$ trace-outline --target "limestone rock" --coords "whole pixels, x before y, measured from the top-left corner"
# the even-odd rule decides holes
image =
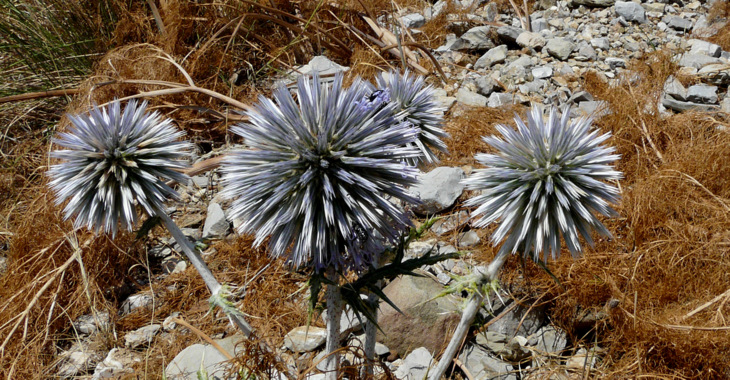
[[[544,37],[538,33],[528,32],[523,32],[517,37],[516,42],[519,46],[531,48],[536,49],[541,49],[545,46],[546,42]]]
[[[312,326],[301,326],[295,328],[285,335],[284,344],[289,350],[296,352],[309,352],[314,350],[325,343],[327,334],[326,329]]]
[[[478,59],[474,65],[474,69],[488,68],[495,64],[504,62],[506,58],[508,49],[506,45],[501,45],[487,51],[487,52]]]
[[[197,373],[201,367],[206,370],[210,378],[222,378],[229,366],[224,363],[228,361],[227,357],[211,345],[205,344],[193,344],[180,352],[166,367],[165,373],[168,380],[192,380],[197,379]],[[241,350],[242,346],[237,344],[246,338],[242,335],[236,334],[223,339],[215,340],[223,349],[233,356],[237,355]]]
[[[383,331],[378,333],[378,341],[382,342],[403,357],[414,347],[424,347],[431,352],[439,352],[447,344],[453,330],[460,319],[458,300],[451,296],[435,297],[443,291],[443,287],[431,279],[426,277],[401,276],[392,281],[383,290],[388,297],[403,313],[403,315],[386,303],[381,302],[379,308],[379,324]]]
[[[453,205],[455,201],[460,197],[465,187],[461,182],[465,176],[464,172],[461,168],[447,167],[438,167],[427,173],[421,174],[418,179],[419,183],[412,187],[410,191],[414,196],[421,200],[422,204],[414,208],[415,212],[422,215],[433,215]]]
[[[476,106],[481,107],[486,106],[488,99],[484,96],[477,93],[471,91],[465,88],[461,88],[457,91],[456,98],[457,102],[465,105],[472,106]]]
[[[713,86],[702,84],[697,84],[689,87],[687,91],[687,100],[694,103],[707,104],[718,104],[717,86]]]
[[[419,380],[424,379],[428,372],[429,367],[434,363],[433,355],[424,347],[420,347],[414,350],[403,359],[403,363],[394,374],[398,379],[407,380]]]
[[[159,332],[161,328],[161,324],[152,324],[130,332],[125,335],[125,346],[134,349],[150,343],[154,339],[155,335]]]
[[[615,9],[617,16],[623,17],[628,22],[634,21],[642,24],[647,22],[647,20],[644,8],[639,4],[631,1],[616,1],[615,5]]]
[[[203,238],[209,238],[214,237],[216,238],[224,236],[227,232],[230,225],[222,208],[217,202],[212,202],[208,205],[206,218],[203,230]]]
[[[556,58],[563,61],[567,60],[570,55],[575,48],[575,44],[571,41],[565,38],[552,38],[547,41],[544,48],[547,52],[547,53]]]

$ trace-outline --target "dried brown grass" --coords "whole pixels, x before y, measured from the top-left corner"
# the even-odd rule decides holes
[[[725,184],[730,172],[730,135],[715,128],[728,122],[710,114],[686,113],[663,119],[655,109],[663,82],[676,69],[665,52],[632,63],[631,72],[619,86],[609,87],[595,75],[586,75],[583,86],[597,98],[608,101],[612,113],[595,121],[597,128],[614,133],[611,142],[622,156],[617,167],[625,173],[618,218],[604,220],[614,235],[613,241],[602,240],[579,261],[565,257],[549,264],[560,285],[535,264],[510,260],[505,267],[504,283],[519,283],[514,288],[547,305],[552,320],[572,333],[573,344],[597,344],[609,349],[595,377],[628,378],[643,376],[695,378],[724,378],[730,376],[730,364],[725,356],[730,349],[726,318],[728,311],[728,267],[730,188]],[[256,5],[230,0],[219,7],[170,1],[159,9],[168,33],[161,36],[142,1],[132,4],[112,36],[115,47],[95,65],[94,76],[82,84],[82,94],[67,109],[76,113],[89,105],[161,87],[119,82],[133,80],[155,80],[185,83],[185,78],[174,65],[157,57],[168,53],[199,85],[248,103],[261,91],[268,75],[310,58],[334,38],[297,37],[276,25],[237,17],[255,11]],[[59,119],[53,112],[26,112],[33,104],[12,108],[19,121],[10,126],[0,146],[4,155],[0,178],[3,224],[2,242],[9,243],[9,272],[0,278],[0,321],[7,321],[23,312],[53,271],[69,258],[73,250],[64,236],[73,228],[62,220],[42,182],[50,129],[36,128]],[[8,342],[0,362],[0,376],[7,378],[42,378],[50,376],[55,355],[73,339],[68,322],[94,308],[115,313],[120,301],[132,291],[151,289],[143,283],[149,271],[143,245],[125,234],[114,241],[77,232],[79,242],[91,241],[80,253],[89,276],[88,294],[75,261],[39,296],[37,304],[29,310],[27,329],[23,323]],[[306,315],[300,294],[292,297],[306,277],[289,271],[278,261],[271,263],[263,251],[250,248],[251,238],[243,237],[218,243],[209,264],[222,281],[247,286],[241,306],[260,338],[277,348],[288,330],[305,322]],[[156,299],[154,310],[143,310],[113,322],[119,336],[143,323],[159,322],[173,311],[180,311],[184,319],[208,335],[233,332],[220,314],[207,315],[207,290],[193,269],[152,284]],[[327,28],[331,35],[354,47],[348,57],[333,55],[333,60],[352,66],[352,73],[370,77],[386,65],[377,49],[370,49],[337,20],[341,20],[365,32],[369,29],[356,15],[363,11],[358,1],[337,7],[329,3],[276,1],[274,5],[283,11],[301,5],[302,17]],[[441,157],[444,165],[475,166],[473,154],[487,150],[479,137],[495,133],[495,123],[511,124],[515,112],[524,117],[525,107],[519,107],[464,109],[447,118],[449,154]],[[229,122],[183,106],[205,107],[221,112],[231,107],[220,101],[194,92],[152,98],[151,105],[175,119],[195,141],[223,145]],[[157,339],[147,351],[147,360],[137,368],[137,376],[160,378],[164,365],[183,347],[201,338],[179,329],[170,340]],[[587,328],[579,327],[578,316],[587,310],[603,310],[610,299],[620,300],[618,308],[607,310],[607,318]],[[443,20],[434,20],[424,30],[426,44],[441,44]],[[250,365],[252,359],[264,367],[274,361],[263,356],[255,343],[249,345],[241,364]],[[485,262],[492,258],[495,249],[485,241],[475,249],[474,257]],[[234,72],[251,78],[239,86],[228,82]],[[0,343],[9,335],[9,326],[1,326]],[[391,57],[385,57],[396,68],[400,63]],[[97,86],[106,80],[118,83]],[[105,344],[119,344],[110,337]],[[38,115],[36,121],[22,115]],[[479,231],[484,238],[492,231]]]

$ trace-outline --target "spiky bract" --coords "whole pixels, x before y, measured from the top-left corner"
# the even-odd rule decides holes
[[[500,219],[501,224],[491,237],[494,244],[505,240],[498,254],[504,255],[518,251],[538,262],[543,252],[545,261],[549,252],[552,257],[559,255],[561,234],[572,256],[578,255],[581,250],[579,235],[592,245],[591,228],[602,235],[610,237],[610,233],[594,214],[610,215],[615,213],[608,205],[619,200],[618,189],[604,181],[619,179],[622,174],[609,165],[620,157],[614,153],[614,148],[601,145],[612,135],[608,133],[600,135],[597,130],[591,130],[591,119],[583,118],[571,120],[568,108],[561,114],[553,107],[544,122],[542,110],[536,106],[528,116],[527,125],[516,115],[517,130],[500,124],[497,129],[504,137],[483,137],[486,143],[497,150],[497,154],[477,154],[476,159],[488,168],[476,170],[465,182],[468,188],[483,192],[467,202],[467,206],[479,206],[472,215],[481,216],[475,224],[481,228]]]
[[[192,144],[178,140],[185,134],[171,124],[170,119],[164,119],[158,112],[146,113],[147,101],[139,104],[132,99],[122,112],[118,101],[112,102],[108,107],[100,108],[95,106],[89,113],[76,116],[68,115],[72,124],[67,132],[61,133],[52,142],[67,149],[53,151],[50,156],[65,161],[51,167],[48,173],[51,178],[50,185],[56,193],[57,205],[70,198],[64,209],[66,219],[75,216],[74,226],[86,226],[94,231],[116,234],[119,222],[126,230],[131,230],[138,219],[135,204],[141,205],[150,215],[161,209],[168,196],[177,197],[177,193],[164,182],[170,180],[185,183],[188,177],[177,170],[187,167],[187,163],[181,160],[189,154]]]
[[[442,127],[444,109],[438,102],[435,96],[435,91],[433,87],[425,83],[425,78],[421,76],[412,74],[407,71],[402,75],[394,70],[387,74],[381,74],[376,79],[378,89],[389,91],[390,102],[395,104],[396,120],[409,123],[420,129],[419,137],[414,143],[422,153],[417,159],[410,159],[409,163],[414,165],[422,161],[430,163],[438,161],[434,150],[443,152],[447,152],[447,145],[440,139],[449,137]]]
[[[417,156],[417,149],[404,147],[418,136],[418,129],[396,123],[389,105],[377,112],[357,104],[361,99],[363,83],[358,78],[349,89],[342,89],[342,75],[338,74],[331,86],[322,83],[316,74],[312,77],[300,77],[295,90],[296,100],[284,86],[274,90],[274,101],[262,97],[252,110],[247,111],[251,123],[233,127],[233,131],[243,137],[249,149],[233,152],[223,162],[223,195],[233,200],[229,216],[243,221],[238,230],[242,233],[256,233],[255,245],[259,245],[269,236],[269,252],[276,257],[286,255],[294,267],[310,266],[319,271],[331,266],[340,269],[363,269],[372,262],[373,256],[381,247],[373,234],[377,233],[387,240],[394,241],[402,229],[411,223],[405,213],[388,200],[386,196],[412,203],[416,202],[404,188],[415,183],[417,171],[399,161]]]

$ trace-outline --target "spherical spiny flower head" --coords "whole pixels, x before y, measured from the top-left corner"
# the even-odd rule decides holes
[[[539,262],[542,252],[546,262],[548,251],[553,258],[560,252],[560,235],[564,239],[571,254],[575,256],[581,252],[579,234],[592,246],[591,227],[600,234],[610,237],[610,233],[594,214],[611,215],[616,213],[607,205],[619,201],[619,193],[617,188],[604,182],[621,178],[621,174],[610,164],[620,158],[614,153],[614,148],[600,145],[610,137],[610,133],[599,135],[597,130],[591,130],[591,119],[570,120],[568,108],[561,115],[553,107],[545,123],[541,109],[536,106],[528,116],[527,125],[516,115],[517,131],[503,125],[496,126],[504,139],[492,136],[483,138],[486,143],[497,150],[497,154],[477,154],[476,159],[488,168],[476,170],[465,182],[470,190],[482,190],[482,194],[467,201],[467,206],[479,206],[472,215],[482,215],[475,225],[483,227],[499,219],[502,223],[492,235],[492,243],[497,244],[506,238],[499,252],[502,255],[518,252]]]
[[[389,105],[376,113],[369,107],[359,107],[363,92],[353,89],[365,86],[358,78],[349,89],[342,89],[342,75],[338,74],[331,86],[321,83],[316,72],[313,77],[300,76],[296,89],[296,100],[284,86],[274,90],[274,101],[262,97],[254,108],[247,112],[251,123],[234,127],[233,131],[243,137],[249,149],[237,151],[227,156],[222,166],[224,188],[221,194],[233,200],[229,216],[243,221],[239,228],[240,233],[256,232],[255,245],[259,245],[269,236],[269,252],[276,257],[287,255],[291,265],[298,267],[308,265],[319,271],[331,266],[340,269],[362,270],[371,263],[380,246],[376,235],[393,242],[411,222],[404,212],[387,200],[386,195],[411,203],[417,202],[404,189],[416,182],[416,170],[401,161],[419,155],[416,149],[404,146],[416,139],[418,132],[415,128],[396,124]]]
[[[389,91],[390,102],[395,104],[396,120],[412,124],[420,130],[419,137],[414,143],[422,153],[417,159],[410,159],[408,163],[415,165],[421,161],[430,163],[439,161],[433,150],[447,152],[447,146],[441,139],[449,136],[442,128],[444,108],[436,100],[434,87],[426,85],[424,77],[410,74],[407,70],[403,75],[393,71],[387,74],[381,74],[376,78],[377,86],[380,90]]]
[[[50,156],[65,161],[51,167],[48,173],[51,178],[50,185],[56,193],[56,205],[70,199],[64,210],[66,219],[76,215],[74,225],[78,227],[84,225],[91,229],[116,235],[119,221],[128,230],[132,229],[137,219],[135,202],[141,205],[150,215],[163,208],[163,203],[168,196],[177,197],[177,193],[165,184],[165,180],[173,180],[184,184],[188,177],[176,170],[187,167],[186,161],[179,161],[190,153],[191,144],[178,140],[185,134],[173,126],[170,120],[162,118],[158,112],[146,113],[146,101],[139,105],[132,99],[122,113],[118,100],[103,108],[94,107],[88,115],[68,116],[72,124],[67,132],[61,133],[52,142],[67,149],[53,151]]]

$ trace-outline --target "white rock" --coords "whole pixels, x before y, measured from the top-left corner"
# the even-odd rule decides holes
[[[284,344],[289,350],[296,352],[309,352],[314,350],[325,343],[327,335],[326,329],[312,326],[301,326],[295,328],[285,335]]]
[[[230,225],[226,218],[225,213],[220,205],[216,202],[212,202],[208,205],[206,218],[203,230],[203,238],[220,237],[224,236],[227,232]]]
[[[159,332],[161,328],[161,324],[152,324],[127,333],[125,336],[125,346],[134,349],[139,347],[150,343],[154,339],[155,335]]]
[[[429,368],[434,362],[433,357],[429,351],[425,347],[421,347],[414,350],[405,357],[402,364],[394,374],[398,379],[405,380],[422,380],[426,375]]]
[[[427,173],[421,174],[418,179],[419,183],[414,186],[410,189],[411,194],[421,200],[422,204],[414,208],[415,212],[422,215],[433,215],[453,205],[456,200],[463,192],[465,186],[461,182],[465,176],[464,172],[461,168],[445,167],[438,167]]]

